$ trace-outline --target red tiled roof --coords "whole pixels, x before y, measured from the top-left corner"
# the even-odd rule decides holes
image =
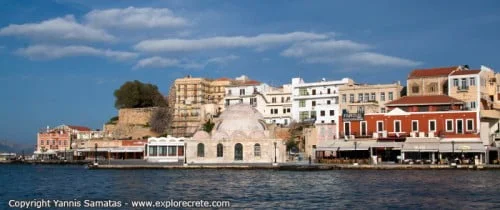
[[[224,77],[215,79],[217,81],[231,81],[231,79],[229,78]]]
[[[453,66],[451,67],[442,67],[438,68],[420,69],[416,69],[411,72],[410,73],[408,79],[424,77],[446,76],[447,76],[454,71],[458,69],[458,66]]]
[[[82,126],[78,126],[68,125],[69,128],[80,131],[91,131],[91,129],[87,127]]]
[[[261,82],[254,80],[243,80],[245,81],[240,80],[236,80],[234,81],[232,86],[244,86],[257,85],[261,84]]]
[[[460,71],[456,71],[451,74],[452,75],[466,75],[477,74],[481,72],[481,70],[464,70]]]
[[[431,95],[429,96],[405,96],[393,101],[386,104],[386,106],[408,105],[418,105],[437,104],[445,104],[460,103],[464,103],[464,102],[446,95]]]

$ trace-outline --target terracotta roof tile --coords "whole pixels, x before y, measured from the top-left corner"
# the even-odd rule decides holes
[[[464,102],[446,95],[430,95],[428,96],[405,96],[393,101],[386,104],[386,106],[408,105],[418,105],[437,104],[445,104],[460,103],[464,103]]]
[[[218,78],[214,80],[216,81],[231,81],[231,79],[230,78],[222,77],[223,78]]]
[[[451,74],[452,75],[466,75],[477,74],[481,72],[481,70],[464,70],[460,71],[456,71]]]
[[[458,69],[458,66],[454,66],[450,67],[441,67],[437,68],[421,69],[416,69],[411,72],[410,73],[408,79],[426,77],[445,76],[447,76],[454,71]]]
[[[82,126],[78,126],[68,125],[69,128],[74,129],[80,131],[91,131],[91,129],[87,127]]]

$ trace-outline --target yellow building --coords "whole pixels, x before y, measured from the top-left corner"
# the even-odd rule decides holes
[[[391,101],[399,99],[401,96],[401,92],[403,88],[399,82],[391,84],[376,84],[372,85],[366,84],[357,84],[351,83],[343,85],[339,87],[340,101],[340,110],[344,111],[348,113],[385,113],[386,111],[385,104]]]
[[[221,112],[224,106],[223,102],[225,87],[231,84],[232,80],[225,78],[215,79],[215,80],[204,78],[194,78],[190,76],[186,76],[188,77],[176,79],[174,83],[175,89],[175,97],[174,113],[172,125],[172,136],[192,136],[201,125],[209,119]]]
[[[468,66],[454,66],[452,67],[445,67],[425,69],[416,69],[412,71],[409,75],[407,82],[407,96],[432,95],[448,95],[448,76],[453,72],[468,69]]]

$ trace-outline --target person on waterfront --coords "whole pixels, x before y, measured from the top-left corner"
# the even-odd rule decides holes
[[[309,164],[313,163],[312,162],[312,159],[310,154],[308,160],[309,158]]]

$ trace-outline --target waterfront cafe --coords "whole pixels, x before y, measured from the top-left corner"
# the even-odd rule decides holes
[[[402,142],[380,142],[373,140],[334,140],[326,142],[322,145],[318,145],[315,152],[316,160],[320,163],[329,163],[348,164],[353,163],[366,164],[386,162],[390,162],[394,163],[397,162],[400,155],[403,144]]]
[[[482,141],[478,138],[474,139],[451,139],[441,140],[439,146],[439,157],[442,163],[470,164],[477,164],[485,163],[486,153],[487,146],[484,146]]]
[[[437,163],[439,147],[440,143],[439,138],[429,137],[430,138],[422,137],[408,137],[406,140],[402,149],[401,159],[404,164],[419,164],[423,163],[427,164],[431,164]],[[420,135],[423,136],[425,135]]]
[[[145,159],[149,162],[182,162],[184,159],[185,150],[184,152],[186,138],[181,137],[177,138],[169,135],[166,137],[155,137],[149,138],[147,143],[145,147],[145,155],[144,159]]]
[[[121,159],[143,159],[144,155],[144,150],[146,142],[145,140],[89,140],[91,141],[86,141],[77,146],[76,153],[76,159],[98,160]]]

